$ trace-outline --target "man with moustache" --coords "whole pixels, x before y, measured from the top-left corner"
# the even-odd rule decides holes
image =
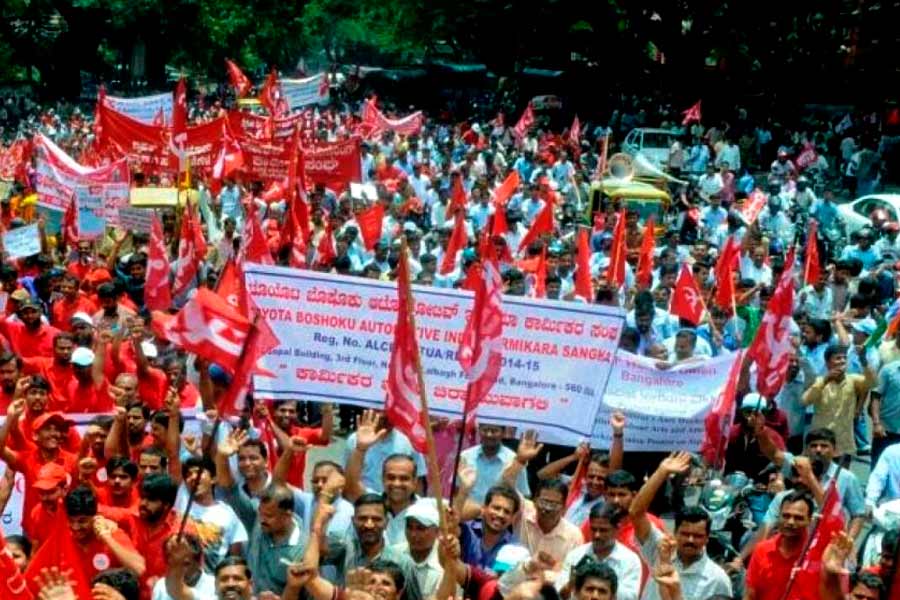
[[[143,477],[139,487],[139,499],[137,508],[138,518],[133,517],[122,526],[128,528],[134,546],[145,559],[146,569],[141,582],[143,589],[148,590],[153,588],[157,580],[165,576],[167,564],[164,542],[179,531],[180,520],[173,510],[177,494],[178,487],[174,480],[164,473]]]

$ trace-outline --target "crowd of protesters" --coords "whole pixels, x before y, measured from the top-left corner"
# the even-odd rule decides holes
[[[521,139],[513,134],[509,117],[488,122],[427,123],[419,134],[407,137],[387,132],[362,144],[362,183],[373,183],[386,210],[382,238],[371,252],[364,247],[354,216],[369,205],[345,191],[316,186],[307,193],[314,230],[306,259],[310,268],[389,281],[395,276],[402,235],[408,243],[416,283],[459,288],[478,257],[477,239],[503,209],[508,230],[494,238],[507,295],[620,305],[627,314],[621,347],[669,364],[737,351],[752,342],[791,247],[821,247],[821,277],[806,283],[798,274],[787,381],[774,396],[756,394],[749,363],[741,383],[723,471],[746,473],[764,504],[734,556],[711,558],[707,551],[713,519],[703,508],[684,501],[684,489],[705,477],[708,457],[680,452],[653,458],[628,452],[628,425],[620,413],[611,418],[612,448],[545,449],[533,433],[480,424],[477,445],[465,450],[446,520],[426,485],[426,460],[377,412],[291,401],[257,405],[213,434],[214,409],[230,378],[220,367],[184,354],[153,334],[144,301],[148,235],[117,231],[102,240],[64,245],[36,210],[33,189],[16,183],[1,200],[4,229],[40,221],[43,253],[0,265],[5,317],[0,323],[0,407],[7,415],[0,432],[4,503],[13,495],[14,472],[24,477],[20,535],[6,535],[6,546],[37,598],[51,599],[362,598],[379,600],[576,598],[580,600],[782,598],[833,479],[840,494],[846,527],[822,557],[821,588],[797,586],[788,598],[880,599],[900,593],[894,579],[899,530],[884,531],[875,558],[865,564],[852,555],[853,542],[863,542],[871,514],[900,494],[900,338],[879,335],[896,299],[900,223],[879,215],[849,236],[835,198],[877,190],[883,177],[876,123],[863,115],[784,127],[742,110],[717,125],[688,124],[670,149],[664,169],[687,184],[669,184],[671,193],[650,286],[639,286],[634,276],[645,226],[637,212],[625,211],[628,263],[624,286],[617,289],[605,276],[619,205],[604,196],[591,215],[592,183],[631,127],[680,124],[675,111],[642,109],[636,99],[601,123],[586,123],[579,139],[535,125]],[[289,240],[280,239],[286,200],[255,182],[233,178],[215,195],[198,178],[208,253],[194,286],[213,286],[224,265],[238,254],[245,219],[260,218],[275,260],[287,265]],[[92,142],[91,116],[68,107],[39,112],[33,103],[7,100],[0,119],[5,134],[42,131],[76,158]],[[680,265],[688,264],[711,310],[696,328],[667,312]],[[714,262],[730,237],[742,244],[734,310],[712,303]],[[575,232],[589,226],[593,299],[575,293]],[[68,528],[72,545],[67,564],[28,565],[61,526]],[[351,134],[350,105],[324,109],[318,136],[332,141]],[[555,232],[518,249],[530,226],[547,203],[553,203]],[[305,464],[310,446],[326,446],[348,432],[343,459]],[[443,264],[457,210],[463,210],[469,245]],[[173,269],[178,261],[177,214],[166,211],[161,219]],[[769,194],[768,206],[750,223],[740,209],[756,187]],[[492,203],[493,192],[515,169],[521,184],[502,207]],[[185,434],[183,412],[196,408],[202,431]],[[846,460],[872,462],[868,481],[859,481]],[[451,197],[457,179],[466,191],[466,207],[453,207]],[[79,434],[72,413],[96,414]],[[800,169],[796,157],[811,146],[817,158]],[[192,112],[197,121],[222,108],[216,103]],[[322,256],[322,236],[333,236],[334,255]],[[649,512],[659,505],[675,512],[668,522]],[[807,239],[809,220],[818,222],[821,239]],[[274,432],[274,448],[260,440],[263,428]],[[850,573],[849,596],[838,584]],[[546,276],[537,266],[546,254]]]

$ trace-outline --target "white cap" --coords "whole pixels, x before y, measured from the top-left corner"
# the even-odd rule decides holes
[[[74,313],[70,319],[70,322],[75,320],[79,320],[84,322],[89,325],[93,326],[93,321],[90,315],[81,311],[79,311]]]
[[[439,524],[439,516],[436,506],[432,503],[425,501],[418,501],[406,510],[405,518],[415,520],[427,527],[437,527]]]
[[[149,359],[156,358],[158,355],[158,350],[155,344],[152,342],[146,340],[141,342],[141,348],[143,353],[145,357]]]
[[[93,351],[84,347],[78,347],[73,352],[71,356],[71,363],[81,367],[87,367],[92,365],[94,361],[95,355]]]

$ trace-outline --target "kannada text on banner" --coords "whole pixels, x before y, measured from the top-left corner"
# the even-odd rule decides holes
[[[371,408],[384,407],[384,387],[397,313],[396,284],[250,263],[245,268],[247,290],[280,341],[279,347],[263,358],[262,364],[276,376],[254,378],[255,396],[262,399],[294,399],[353,404]],[[505,315],[503,365],[498,382],[478,412],[479,421],[536,429],[545,442],[573,445],[591,436],[598,407],[611,369],[623,323],[623,314],[618,308],[562,302],[521,300],[508,296],[503,298]],[[466,393],[466,380],[457,361],[457,349],[473,299],[468,292],[414,286],[417,333],[431,412],[439,416],[461,415]]]
[[[665,452],[678,449],[694,452],[700,447],[704,432],[704,419],[724,388],[731,368],[737,354],[727,354],[701,361],[683,363],[668,369],[658,369],[656,360],[621,351],[617,354],[599,410],[592,440],[592,447],[608,448],[611,443],[609,421],[610,414],[618,409],[625,413],[628,423],[625,442],[628,451]]]

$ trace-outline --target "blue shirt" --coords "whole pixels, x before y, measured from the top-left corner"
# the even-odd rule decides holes
[[[887,447],[880,456],[868,479],[865,495],[865,501],[868,506],[875,507],[884,502],[900,498],[900,444],[896,443]]]
[[[516,458],[516,453],[505,446],[501,445],[496,455],[489,457],[483,453],[482,446],[480,445],[462,451],[461,460],[476,470],[476,483],[471,493],[471,497],[477,502],[484,503],[487,492],[490,488],[500,483],[503,469]],[[519,493],[526,497],[530,496],[530,490],[525,469],[519,472],[516,482],[516,488]]]
[[[833,478],[837,473],[837,489],[841,496],[841,501],[845,516],[852,518],[865,516],[866,509],[861,486],[857,478],[851,471],[842,468],[836,463],[832,463],[820,478],[822,488],[826,490]],[[790,490],[785,490],[776,495],[771,503],[764,519],[765,524],[774,525],[780,516],[780,503]],[[795,455],[785,451],[782,472],[785,477],[790,477]]]
[[[863,249],[856,245],[852,245],[844,248],[841,257],[842,260],[857,259],[861,262],[865,270],[870,270],[880,262],[882,258],[880,252],[875,246],[871,246],[867,249]]]
[[[421,454],[414,450],[406,435],[393,428],[385,437],[367,450],[363,464],[362,483],[364,487],[378,493],[383,493],[382,470],[383,464],[387,458],[394,454],[403,454],[411,456],[415,460],[417,477],[424,477],[427,471],[424,459]],[[343,465],[348,463],[350,455],[356,447],[356,432],[348,436]]]
[[[878,374],[877,381],[874,391],[881,397],[880,410],[880,418],[885,430],[891,433],[900,433],[900,361],[894,361],[884,365]]]
[[[489,549],[484,548],[482,540],[484,534],[482,521],[478,520],[461,524],[460,529],[461,558],[463,562],[491,572],[500,549],[508,544],[518,544],[518,540],[512,532],[508,530],[503,533],[495,546]]]
[[[323,549],[323,556],[330,556],[336,554],[353,531],[352,526],[352,519],[354,515],[354,508],[352,504],[342,497],[336,497],[332,502],[335,512],[329,521],[326,531],[326,539],[327,549]],[[292,488],[294,500],[294,511],[302,520],[307,535],[311,535],[311,528],[317,503],[313,493]]]

